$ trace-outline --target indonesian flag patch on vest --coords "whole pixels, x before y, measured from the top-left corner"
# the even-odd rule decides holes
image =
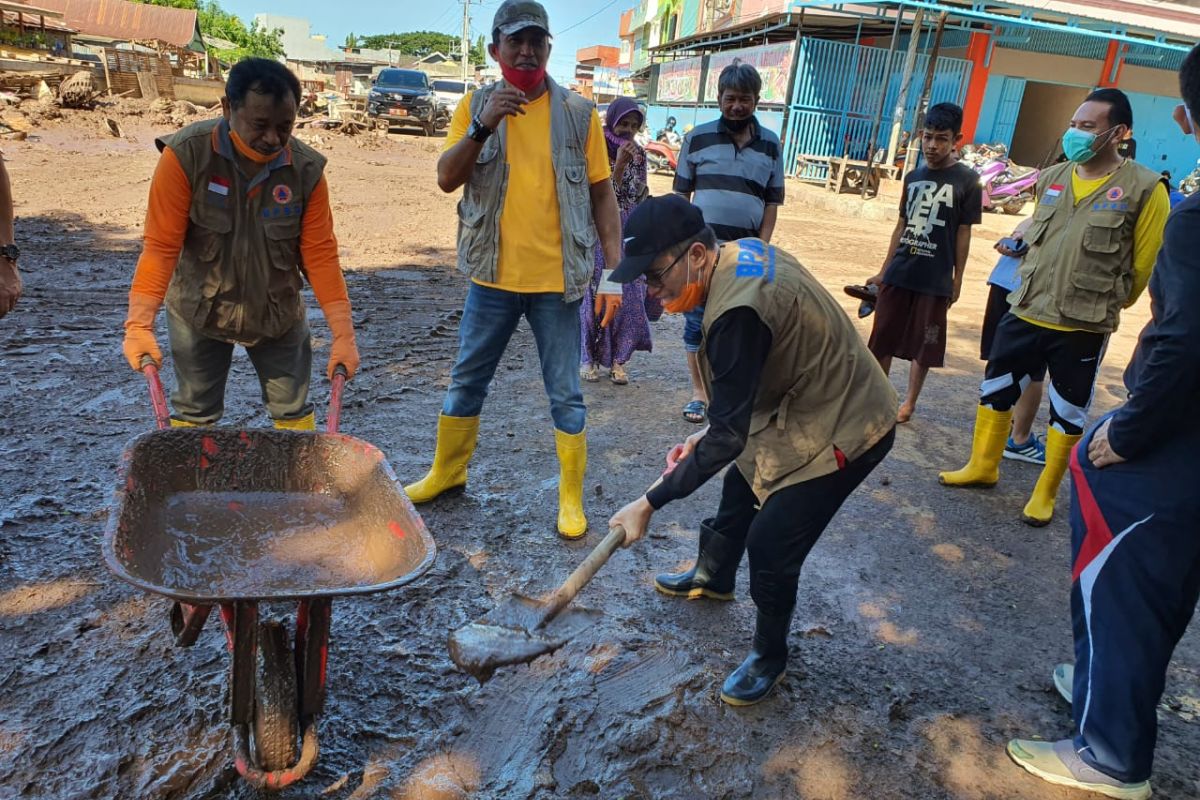
[[[230,189],[230,183],[228,179],[221,176],[211,176],[208,186],[208,191],[223,196],[228,196]]]

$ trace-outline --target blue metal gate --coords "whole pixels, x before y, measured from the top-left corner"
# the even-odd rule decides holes
[[[799,156],[839,157],[847,153],[851,158],[866,160],[876,147],[885,146],[890,136],[892,117],[899,94],[906,53],[898,49],[889,56],[886,49],[829,40],[805,38],[801,40],[795,59],[795,85],[784,138],[785,160],[790,172],[795,175]],[[930,101],[963,103],[970,78],[972,63],[966,60],[942,57],[937,60]],[[930,57],[921,53],[917,58],[906,105],[905,130],[911,130]],[[824,165],[810,164],[797,177],[823,181],[827,169]],[[875,140],[871,142],[871,131],[879,106],[881,92],[885,93],[883,121]]]

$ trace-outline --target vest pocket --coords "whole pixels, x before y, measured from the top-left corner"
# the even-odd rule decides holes
[[[460,252],[473,267],[478,267],[482,261],[487,242],[482,230],[482,223],[486,214],[482,208],[474,204],[468,204],[465,200],[458,203]]]
[[[1084,234],[1083,246],[1086,250],[1097,253],[1109,254],[1117,252],[1120,248],[1121,240],[1121,230],[1124,223],[1124,216],[1117,214],[1109,215],[1094,215],[1089,218],[1087,227]]]
[[[193,211],[190,215],[190,222],[185,239],[185,248],[200,262],[212,262],[218,258],[228,235],[232,229],[232,221],[228,213],[197,213],[193,204]]]
[[[267,222],[264,227],[269,259],[274,268],[284,270],[294,270],[300,262],[299,244],[300,236],[300,219],[291,220],[283,220]]]
[[[1068,318],[1091,323],[1098,323],[1104,321],[1108,315],[1108,307],[1113,298],[1114,290],[1114,279],[1110,276],[1077,269],[1065,291],[1063,300],[1059,306],[1061,312]]]

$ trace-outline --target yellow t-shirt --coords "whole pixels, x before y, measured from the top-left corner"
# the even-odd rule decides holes
[[[501,124],[506,125],[506,161],[510,166],[507,190],[499,222],[500,236],[496,283],[476,282],[481,285],[519,293],[564,292],[560,217],[550,141],[550,92],[546,93],[524,106],[525,114],[509,117]],[[611,173],[603,131],[597,113],[593,111],[585,150],[588,167],[588,181],[592,184],[609,180]],[[464,137],[471,121],[470,109],[472,94],[468,92],[459,103],[452,120],[444,149],[450,149]]]
[[[1134,231],[1133,254],[1133,281],[1128,299],[1124,307],[1129,308],[1137,301],[1147,285],[1152,274],[1158,252],[1163,242],[1166,220],[1170,212],[1170,199],[1166,188],[1160,183],[1153,191],[1146,205],[1140,210]],[[1077,170],[1072,170],[1072,190],[1077,206],[1099,189],[1111,176],[1105,176],[1088,180],[1079,177]],[[1024,321],[1049,329],[1063,331],[1073,331],[1072,327],[1053,324],[1021,317]]]

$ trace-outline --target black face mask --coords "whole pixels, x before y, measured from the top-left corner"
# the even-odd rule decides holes
[[[732,119],[722,116],[723,122],[726,129],[733,133],[741,133],[751,124],[754,118],[750,116],[740,119]]]

